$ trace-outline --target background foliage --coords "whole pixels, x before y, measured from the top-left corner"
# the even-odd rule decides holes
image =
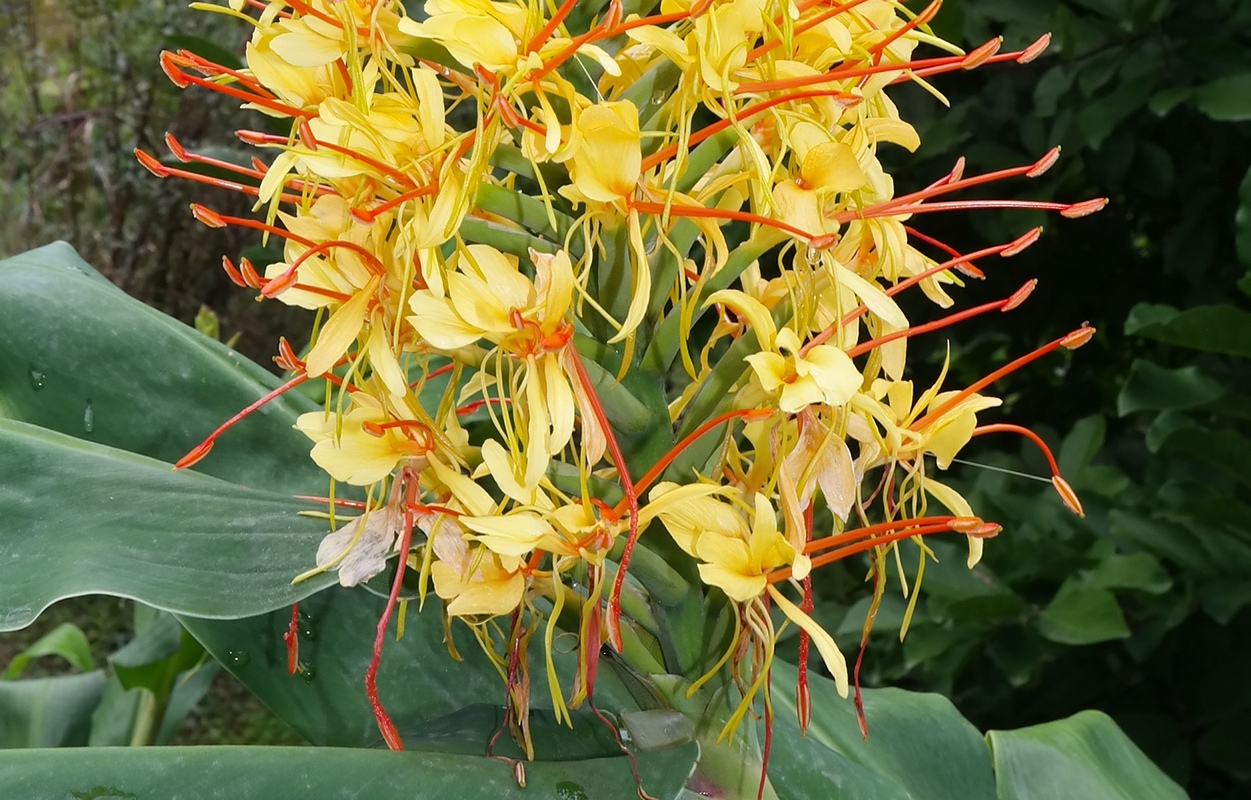
[[[1055,37],[1048,55],[1028,67],[992,67],[942,82],[951,110],[918,91],[902,100],[923,136],[922,156],[897,173],[902,191],[925,185],[964,154],[970,173],[1030,162],[1055,143],[1065,149],[1060,163],[1042,179],[993,190],[1034,200],[1108,195],[1113,205],[1068,236],[1063,222],[1052,223],[1040,243],[1014,260],[986,265],[988,281],[968,288],[969,303],[1000,296],[1029,274],[1042,278],[1032,299],[1015,313],[961,328],[952,344],[955,382],[966,381],[1088,319],[1101,331],[1096,340],[1071,358],[1045,360],[998,386],[1012,420],[1037,427],[1060,452],[1061,466],[1087,505],[1084,521],[1066,515],[1048,485],[965,465],[957,470],[974,508],[1006,526],[977,572],[968,576],[955,554],[927,573],[922,604],[904,645],[896,637],[903,604],[887,598],[864,664],[864,682],[943,691],[978,728],[1027,726],[1093,707],[1106,711],[1195,798],[1233,797],[1251,790],[1244,734],[1251,722],[1251,681],[1245,668],[1251,646],[1251,445],[1251,370],[1251,278],[1251,8],[1239,0],[1079,0],[1032,4],[1011,0],[950,0],[937,19],[938,33],[971,46],[999,33],[1015,47],[1050,29]],[[280,306],[255,306],[214,268],[219,257],[258,244],[201,228],[185,210],[193,188],[155,180],[131,159],[133,146],[156,150],[166,128],[197,149],[230,148],[233,109],[201,94],[179,94],[155,69],[160,47],[240,45],[238,28],[157,0],[26,1],[0,7],[0,256],[64,238],[130,293],[190,323],[203,302],[219,315],[224,333],[244,332],[240,349],[263,356],[286,327]],[[76,619],[92,633],[88,647],[67,631],[31,652],[30,670],[49,663],[39,652],[61,653],[83,692],[102,698],[125,673],[126,657],[104,670],[103,642],[130,625],[91,624],[89,616]],[[1028,212],[993,212],[926,219],[924,229],[964,250],[1008,240],[1038,221]],[[858,637],[865,610],[844,601],[863,576],[849,569],[828,574],[820,613],[845,643]],[[972,461],[1035,475],[1045,474],[1035,453],[987,438],[965,452]],[[143,673],[155,685],[200,663],[167,633],[152,657],[166,666]],[[45,743],[84,743],[97,733],[81,720]],[[29,636],[0,653],[3,667],[39,637]],[[930,364],[936,373],[946,342],[930,341]]]

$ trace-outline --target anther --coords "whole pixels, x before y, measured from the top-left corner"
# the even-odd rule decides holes
[[[268,280],[260,290],[262,297],[271,298],[275,297],[296,283],[298,279],[297,271],[292,269],[286,271],[276,278]]]
[[[966,166],[966,160],[964,156],[959,156],[952,170],[947,179],[947,183],[952,183],[959,182],[963,177]]]
[[[198,445],[178,460],[174,465],[175,470],[185,469],[197,463],[205,457],[213,447],[213,441],[207,440]]]
[[[1055,489],[1064,504],[1069,510],[1080,518],[1084,518],[1084,510],[1076,494],[1069,484],[1059,474],[1052,476],[1051,481]]]
[[[151,173],[157,177],[163,179],[167,177],[171,174],[169,169],[160,163],[158,159],[136,147],[134,154],[139,162]]]
[[[1083,323],[1082,327],[1068,334],[1060,341],[1060,345],[1070,350],[1074,350],[1084,345],[1091,340],[1096,330],[1087,323]]]
[[[171,132],[165,132],[164,140],[171,153],[180,161],[184,163],[189,163],[191,159],[184,147],[178,141]]]
[[[253,289],[261,289],[265,285],[265,281],[254,268],[249,259],[242,257],[240,263],[240,270],[247,286]]]
[[[191,210],[194,218],[198,221],[210,228],[224,228],[228,225],[223,218],[217,213],[198,203],[192,203]]]
[[[241,287],[245,288],[249,288],[243,276],[236,268],[231,260],[228,256],[222,256],[222,267],[232,282]]]
[[[968,534],[976,531],[986,524],[984,520],[978,517],[957,517],[947,522],[948,527],[955,531]]]
[[[971,51],[964,57],[960,63],[960,67],[965,70],[971,70],[981,65],[999,51],[1003,41],[1002,37],[996,37]]]
[[[190,83],[186,75],[179,70],[176,63],[174,54],[169,51],[162,51],[159,57],[159,61],[162,69],[170,80],[179,88],[186,88]]]
[[[1046,33],[1025,49],[1017,59],[1017,64],[1027,64],[1034,60],[1046,50],[1050,43],[1051,37],[1051,33]]]
[[[808,246],[816,250],[826,250],[838,243],[840,236],[837,232],[814,237],[809,240]]]
[[[1036,278],[1027,282],[1008,298],[1007,302],[1000,308],[1000,312],[1007,312],[1015,309],[1021,305],[1032,293],[1038,282]]]
[[[1029,178],[1035,178],[1040,176],[1050,169],[1057,161],[1061,152],[1061,148],[1058,144],[1050,150],[1032,166],[1030,170],[1024,174]]]
[[[1040,238],[1043,228],[1040,226],[1032,229],[1014,241],[1006,248],[1000,252],[1000,257],[1011,257],[1017,255],[1032,245]]]
[[[1084,217],[1102,210],[1109,202],[1108,198],[1097,198],[1077,203],[1072,204],[1060,211],[1061,215],[1071,219]]]

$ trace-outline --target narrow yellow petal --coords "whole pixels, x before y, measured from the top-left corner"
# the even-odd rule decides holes
[[[807,633],[817,648],[834,679],[840,696],[847,698],[849,689],[847,664],[845,658],[830,635],[796,605],[791,602],[774,585],[770,585],[767,590],[786,617]]]
[[[364,323],[370,302],[377,288],[379,279],[374,276],[366,286],[354,295],[334,312],[319,333],[317,340],[308,355],[306,363],[307,373],[313,377],[321,376],[331,369],[356,339]]]

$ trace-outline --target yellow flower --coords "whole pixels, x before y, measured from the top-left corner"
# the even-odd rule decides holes
[[[719,500],[707,492],[700,496],[684,496],[680,503],[664,503],[666,495],[688,488],[661,482],[649,494],[650,503],[660,506],[655,512],[679,547],[702,562],[698,568],[704,583],[720,587],[731,600],[739,604],[755,603],[768,593],[788,619],[809,634],[834,678],[840,694],[846,696],[848,688],[847,664],[831,636],[796,605],[788,600],[769,579],[769,572],[789,565],[794,576],[806,575],[810,568],[810,558],[794,548],[778,530],[773,506],[762,493],[753,495],[753,518],[749,526],[742,509]],[[716,493],[726,493],[729,489],[717,489]]]
[[[522,563],[518,558],[498,555],[480,546],[467,551],[459,562],[441,558],[431,563],[431,573],[437,596],[448,601],[447,612],[452,617],[478,616],[497,616],[510,613],[522,604],[527,580],[520,570]]]
[[[403,461],[407,460],[421,466],[432,445],[423,426],[396,421],[377,400],[363,392],[351,393],[352,409],[345,414],[334,412],[309,412],[298,417],[295,427],[315,442],[311,454],[314,461],[334,479],[356,485],[369,485],[384,479]]]
[[[581,110],[573,127],[572,160],[570,171],[573,185],[560,187],[560,193],[576,201],[596,203],[613,203],[633,193],[641,173],[641,139],[637,107],[628,101],[596,103]]]

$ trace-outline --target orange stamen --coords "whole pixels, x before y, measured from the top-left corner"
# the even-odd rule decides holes
[[[635,483],[636,491],[640,494],[646,490],[683,451],[708,432],[732,419],[741,418],[745,423],[766,419],[773,414],[772,409],[761,409],[753,408],[736,410],[723,413],[706,422],[671,448]],[[618,516],[623,512],[624,499],[614,508],[614,513]]]
[[[923,430],[968,397],[1008,374],[1049,353],[1060,347],[1067,347],[1074,342],[1076,347],[1082,345],[1092,337],[1095,330],[1086,324],[1078,329],[1062,337],[1042,346],[998,369],[974,383],[958,394],[913,422],[909,427],[914,431]]]
[[[196,463],[206,456],[219,436],[231,427],[267,403],[308,380],[309,375],[305,373],[296,376],[283,384],[267,393],[237,413],[211,433],[208,437],[176,462],[174,466],[175,470],[187,468]]]
[[[608,420],[572,339],[565,345],[579,381],[592,407],[592,412],[605,436],[618,476],[629,512],[629,533],[622,552],[613,586],[607,604],[607,631],[610,644],[620,653],[622,648],[620,628],[620,597],[630,558],[638,536],[638,495],[629,476],[626,463]]]

